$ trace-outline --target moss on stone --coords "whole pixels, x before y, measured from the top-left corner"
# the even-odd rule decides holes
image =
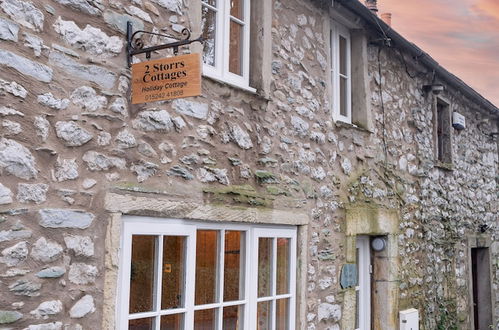
[[[291,193],[288,191],[275,186],[267,186],[266,189],[268,193],[275,196],[282,195],[287,196],[291,196]]]
[[[273,199],[267,196],[256,191],[253,186],[247,185],[232,185],[218,188],[212,187],[208,187],[203,189],[204,193],[212,194],[211,200],[212,202],[229,203],[244,204],[252,206],[256,206],[269,207],[272,205]]]
[[[255,176],[258,181],[258,182],[263,183],[271,184],[274,183],[278,183],[279,181],[276,176],[272,173],[267,171],[260,170],[256,170],[258,171],[255,171]]]
[[[8,324],[13,323],[22,318],[23,315],[20,313],[16,311],[12,311],[0,310],[0,324]]]
[[[277,164],[278,161],[275,159],[268,157],[263,157],[265,158],[260,158],[258,161],[258,163],[265,166],[268,165],[272,166],[273,165]]]
[[[149,187],[131,182],[121,182],[116,184],[113,188],[119,190],[136,192],[145,193],[161,194],[165,194],[166,193],[162,191],[151,187]]]

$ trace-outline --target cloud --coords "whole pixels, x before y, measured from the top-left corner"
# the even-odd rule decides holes
[[[410,41],[415,43],[448,70],[459,77],[476,90],[495,104],[499,105],[498,83],[499,79],[499,0],[422,0],[416,1],[378,0],[380,12],[392,12],[392,27]]]
[[[499,20],[499,2],[496,0],[478,0],[474,6],[473,5],[473,9],[479,12],[483,15],[493,17],[498,20]]]

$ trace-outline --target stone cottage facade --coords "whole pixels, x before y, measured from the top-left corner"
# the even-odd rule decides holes
[[[417,309],[420,329],[486,329],[499,327],[498,163],[498,127],[499,109],[436,63],[431,57],[396,33],[373,13],[375,2],[369,1],[370,10],[357,0],[233,0],[0,0],[0,329],[400,329],[402,311]],[[131,74],[126,62],[126,22],[131,21],[135,30],[178,36],[185,27],[206,42],[179,48],[181,53],[203,53],[202,96],[132,105],[130,101]],[[172,41],[160,35],[142,35],[146,46]],[[452,127],[454,111],[466,118],[465,129]],[[151,53],[151,60],[173,55],[170,50]],[[136,56],[133,61],[146,61],[145,56]]]

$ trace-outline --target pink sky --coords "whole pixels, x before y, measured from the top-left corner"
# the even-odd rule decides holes
[[[379,13],[392,12],[392,26],[396,31],[428,53],[441,65],[464,81],[478,92],[497,106],[499,106],[499,0],[378,0]]]

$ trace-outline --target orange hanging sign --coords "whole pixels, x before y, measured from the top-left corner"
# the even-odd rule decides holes
[[[132,104],[144,103],[165,100],[201,95],[201,59],[200,54],[189,54],[156,60],[138,63],[132,65]]]

